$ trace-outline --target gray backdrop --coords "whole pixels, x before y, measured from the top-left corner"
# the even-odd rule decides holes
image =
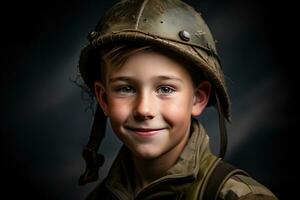
[[[2,179],[1,196],[9,195],[11,200],[21,195],[33,199],[68,199],[81,200],[94,187],[94,183],[81,187],[77,185],[78,178],[85,168],[81,153],[83,146],[87,143],[92,114],[86,110],[88,105],[79,88],[71,81],[76,77],[78,57],[81,49],[86,43],[86,36],[93,29],[103,13],[117,1],[82,1],[74,1],[12,2],[2,6],[7,13],[1,13],[2,28],[1,91],[1,165]],[[228,126],[229,145],[226,160],[249,172],[252,176],[267,186],[282,200],[292,197],[296,179],[293,172],[297,170],[293,161],[296,156],[296,125],[299,121],[296,95],[297,89],[297,76],[292,47],[297,38],[292,36],[294,25],[290,26],[294,13],[290,4],[271,4],[247,0],[199,1],[186,1],[202,13],[213,34],[218,41],[218,47],[232,100],[233,123]],[[100,151],[106,155],[106,164],[100,171],[100,179],[105,175],[121,144],[109,130]],[[218,134],[216,112],[209,108],[201,119],[210,134],[213,151],[218,152]]]

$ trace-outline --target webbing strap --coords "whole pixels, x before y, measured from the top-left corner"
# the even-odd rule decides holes
[[[234,166],[228,163],[221,160],[217,165],[211,175],[210,175],[208,183],[207,183],[203,198],[203,200],[216,200],[218,196],[220,191],[227,180],[231,177],[236,174],[241,174],[249,176],[248,175],[248,174],[242,170],[237,168]]]

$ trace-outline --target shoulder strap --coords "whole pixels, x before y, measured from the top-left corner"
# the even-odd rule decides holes
[[[248,174],[242,170],[237,168],[234,166],[226,162],[221,160],[221,162],[220,160],[210,176],[204,192],[203,200],[216,200],[221,189],[225,182],[232,176],[236,174],[241,174],[249,176],[248,175]]]

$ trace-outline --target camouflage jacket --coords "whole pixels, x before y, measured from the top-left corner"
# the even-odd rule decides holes
[[[169,169],[166,175],[153,182],[147,186],[134,197],[132,179],[134,176],[132,170],[133,169],[130,154],[128,148],[122,147],[108,174],[107,178],[88,195],[87,200],[94,200],[99,199],[104,200],[108,199],[123,200],[155,200],[160,199],[177,200],[181,199],[192,200],[208,200],[203,198],[207,183],[214,168],[220,159],[213,155],[209,148],[209,138],[204,129],[199,122],[193,121],[192,126],[192,133],[188,143],[174,166]],[[277,200],[273,193],[252,178],[243,174],[238,174],[230,177],[224,181],[217,193],[216,199],[221,200]]]

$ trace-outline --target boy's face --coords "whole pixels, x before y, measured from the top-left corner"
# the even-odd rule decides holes
[[[184,67],[179,63],[161,54],[153,52],[140,52],[129,57],[129,58],[120,69],[108,65],[105,88],[98,80],[95,84],[95,92],[98,100],[102,108],[109,118],[113,129],[119,138],[131,151],[133,155],[141,159],[153,159],[172,151],[181,151],[185,145],[189,135],[191,116],[195,116],[200,115],[207,103],[209,96],[211,86],[209,82],[204,81],[196,88],[194,88],[191,77]]]

